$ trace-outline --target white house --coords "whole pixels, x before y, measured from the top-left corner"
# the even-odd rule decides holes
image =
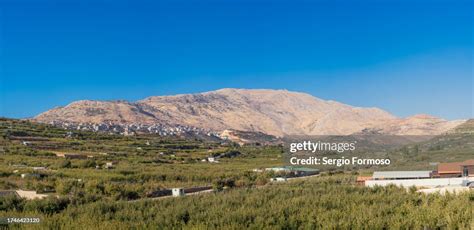
[[[208,162],[213,163],[217,163],[220,162],[216,159],[218,158],[213,157],[209,157],[207,158]]]
[[[114,167],[114,163],[112,162],[106,162],[105,166],[103,166],[107,169],[112,169]]]
[[[182,188],[173,188],[172,191],[172,195],[173,197],[177,197],[184,196],[185,194],[184,189]]]

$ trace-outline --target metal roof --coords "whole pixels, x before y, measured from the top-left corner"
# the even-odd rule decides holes
[[[313,168],[298,167],[294,167],[290,169],[292,169],[292,170],[297,171],[312,172],[316,172],[320,170]]]
[[[373,179],[401,178],[427,178],[431,177],[431,175],[432,171],[378,171],[374,172]]]
[[[474,165],[474,159],[470,159],[462,162],[458,162],[442,163],[438,164],[438,173],[442,173],[440,174],[447,173],[462,173],[461,166],[470,166]]]
[[[461,162],[453,162],[449,163],[440,163],[438,166],[438,173],[461,173]]]

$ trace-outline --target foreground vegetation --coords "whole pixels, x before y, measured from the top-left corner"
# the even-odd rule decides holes
[[[294,181],[278,184],[269,184],[269,178],[275,174],[254,172],[253,169],[284,165],[282,146],[263,146],[258,144],[239,146],[229,142],[175,137],[144,136],[123,136],[82,131],[69,131],[46,125],[0,118],[0,190],[33,190],[50,196],[42,200],[26,200],[11,196],[0,196],[0,217],[41,217],[41,224],[8,225],[13,228],[54,229],[105,229],[154,228],[179,229],[183,228],[198,229],[312,229],[317,228],[340,229],[438,229],[473,229],[474,194],[425,195],[395,187],[369,188],[354,185],[355,176],[361,172],[360,168],[344,167],[326,169],[321,177]],[[439,137],[433,141],[383,151],[363,153],[375,157],[389,157],[394,164],[385,168],[368,167],[363,170],[427,169],[429,162],[464,160],[473,157],[473,132]],[[151,199],[154,192],[176,187],[210,186],[216,190],[212,193],[184,197]],[[68,159],[55,155],[59,153],[71,153],[87,156],[83,159]],[[220,163],[210,163],[202,160],[216,155],[227,156],[219,159]],[[22,178],[21,174],[34,174],[39,176]],[[33,167],[45,167],[39,171]]]
[[[150,228],[171,229],[311,229],[319,228],[330,229],[470,229],[473,225],[474,192],[457,195],[426,195],[396,187],[384,187],[368,188],[353,185],[353,177],[345,175],[333,175],[282,184],[268,185],[259,189],[237,189],[211,194],[135,202],[117,202],[113,203],[101,201],[83,205],[72,203],[66,206],[61,202],[70,202],[55,199],[25,203],[21,201],[1,212],[0,216],[32,216],[41,218],[41,224],[31,224],[27,227],[34,229],[55,229],[59,228],[86,229],[146,229]],[[38,203],[50,203],[47,209],[38,209]]]

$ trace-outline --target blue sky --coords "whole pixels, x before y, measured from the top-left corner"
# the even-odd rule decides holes
[[[75,100],[86,99],[106,100],[123,99],[134,101],[149,96],[200,92],[229,87],[283,89],[306,92],[320,98],[334,100],[357,106],[378,107],[402,117],[420,113],[426,113],[450,119],[473,117],[473,1],[416,0],[358,1],[236,1],[94,1],[82,1],[0,0],[0,116],[19,118],[30,117],[56,106],[63,106]]]

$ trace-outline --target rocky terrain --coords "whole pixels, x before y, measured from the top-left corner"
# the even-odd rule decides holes
[[[136,102],[118,101],[98,101],[84,100],[74,102],[64,107],[58,107],[40,114],[32,120],[39,122],[48,123],[70,128],[92,129],[97,131],[115,129],[122,133],[139,132],[146,132],[164,134],[171,131],[182,130],[201,132],[210,134],[220,133],[225,130],[236,130],[263,133],[276,136],[295,135],[345,135],[362,132],[366,132],[396,135],[434,135],[443,133],[463,123],[463,120],[449,121],[427,115],[417,115],[406,118],[399,118],[387,112],[377,108],[367,108],[355,107],[334,101],[319,99],[308,94],[283,90],[220,89],[216,91],[194,94],[187,94],[171,96],[153,96]]]

